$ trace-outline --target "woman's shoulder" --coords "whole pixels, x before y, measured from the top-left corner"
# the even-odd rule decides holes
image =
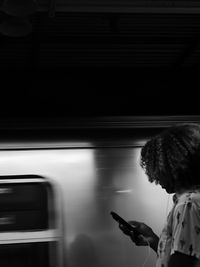
[[[195,189],[193,190],[189,190],[180,194],[176,194],[176,203],[177,205],[181,204],[185,204],[192,203],[197,204],[200,208],[200,189]]]

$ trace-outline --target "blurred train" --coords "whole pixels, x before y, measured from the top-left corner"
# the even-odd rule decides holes
[[[158,185],[149,183],[147,178],[139,164],[140,149],[145,141],[145,138],[139,142],[133,139],[126,144],[119,140],[112,146],[112,142],[103,146],[96,146],[89,143],[38,143],[2,143],[0,151],[0,267],[7,267],[99,267],[138,267],[142,267],[146,258],[146,266],[151,267],[155,266],[156,254],[152,251],[149,256],[148,247],[136,247],[128,237],[122,234],[117,224],[110,215],[110,211],[114,211],[127,220],[135,220],[142,221],[151,226],[159,236],[172,202],[172,198]]]

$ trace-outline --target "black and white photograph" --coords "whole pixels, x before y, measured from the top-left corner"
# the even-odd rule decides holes
[[[200,267],[200,64],[200,2],[196,0],[0,0],[0,204],[0,267]]]

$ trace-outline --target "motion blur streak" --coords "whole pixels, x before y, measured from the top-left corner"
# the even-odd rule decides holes
[[[123,266],[130,267],[141,267],[147,252],[145,248],[135,247],[128,238],[121,233],[116,223],[109,214],[111,210],[115,211],[128,220],[135,220],[142,221],[150,225],[157,234],[160,233],[166,214],[166,209],[168,197],[167,193],[161,187],[149,183],[138,162],[139,158],[140,148],[99,148],[65,149],[13,151],[0,151],[0,175],[10,175],[35,174],[43,176],[53,181],[59,188],[62,195],[63,205],[66,247],[64,248],[67,262],[66,267],[108,267],[112,266],[119,267]],[[148,267],[153,267],[155,264],[156,256],[153,252],[148,262]]]

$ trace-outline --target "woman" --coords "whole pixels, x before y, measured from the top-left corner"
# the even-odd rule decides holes
[[[141,151],[140,165],[144,170],[150,182],[154,182],[161,185],[168,193],[175,193],[173,197],[174,203],[173,207],[168,216],[167,221],[159,238],[150,227],[143,223],[135,221],[131,221],[128,223],[135,225],[137,230],[141,234],[138,236],[119,225],[120,229],[127,235],[131,237],[132,241],[139,246],[149,245],[157,254],[157,260],[156,267],[195,267],[200,266],[200,125],[193,123],[186,123],[170,127],[154,137],[145,144]]]

